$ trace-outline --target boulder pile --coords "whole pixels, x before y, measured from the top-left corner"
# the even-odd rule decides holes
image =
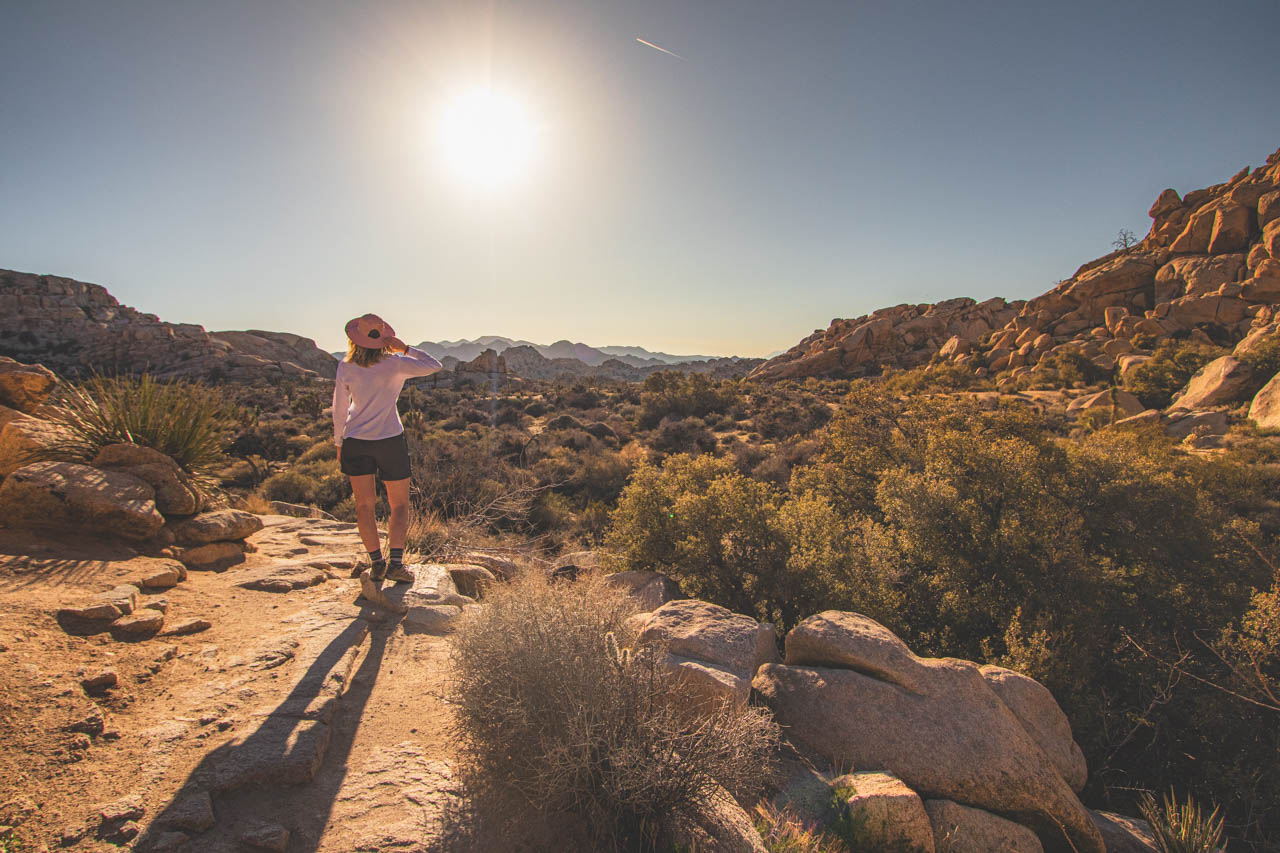
[[[209,333],[199,325],[169,323],[121,304],[102,286],[59,277],[0,269],[0,353],[26,361],[40,361],[60,372],[74,373],[95,369],[131,373],[150,372],[153,376],[216,378],[233,380],[283,377],[334,376],[337,362],[311,340],[294,335],[256,331]]]

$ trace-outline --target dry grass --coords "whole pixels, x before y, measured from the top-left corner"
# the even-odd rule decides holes
[[[253,492],[237,500],[237,508],[260,515],[268,515],[275,514],[276,510],[272,506],[271,501],[259,492]]]
[[[850,853],[849,845],[802,818],[791,810],[777,808],[766,801],[755,808],[754,822],[765,846],[772,853]]]
[[[635,610],[632,600],[597,576],[553,584],[534,571],[489,592],[486,607],[472,615],[454,640],[453,657],[457,731],[474,793],[511,803],[511,820],[534,834],[557,830],[569,814],[594,831],[593,850],[655,850],[675,823],[691,820],[718,784],[739,798],[753,794],[767,781],[778,729],[760,709],[723,706],[707,716],[693,716],[655,653],[632,654],[626,620]]]

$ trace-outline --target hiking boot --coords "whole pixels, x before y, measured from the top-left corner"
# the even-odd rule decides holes
[[[387,564],[383,561],[378,561],[371,564],[369,570],[370,578],[375,581],[380,581],[386,576],[387,570]]]
[[[393,565],[388,570],[386,576],[388,579],[398,583],[413,583],[415,576],[402,565]]]

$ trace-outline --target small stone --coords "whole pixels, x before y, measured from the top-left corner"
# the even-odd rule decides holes
[[[148,609],[155,610],[161,613],[166,613],[169,606],[168,598],[163,597],[150,600],[143,604],[143,609]]]
[[[162,636],[182,636],[201,632],[210,629],[212,625],[209,621],[201,618],[189,618],[175,623],[170,627],[161,633]]]
[[[189,837],[181,832],[167,831],[160,834],[145,847],[147,853],[181,853],[189,849]]]
[[[73,826],[65,826],[61,831],[59,837],[59,842],[60,846],[67,847],[75,845],[84,838],[87,833],[87,829],[83,826]]]
[[[164,623],[164,613],[146,608],[129,615],[121,617],[110,624],[112,629],[121,633],[131,635],[143,635],[152,634],[160,630]]]
[[[113,669],[105,669],[95,674],[81,679],[81,685],[85,691],[92,694],[103,692],[118,685],[118,673]]]
[[[105,719],[100,709],[95,706],[79,719],[66,726],[66,731],[79,732],[91,735],[103,734],[105,726]]]
[[[83,751],[88,749],[93,744],[90,738],[87,734],[77,733],[72,738],[68,746],[70,750],[79,751]]]
[[[127,797],[120,800],[99,807],[99,816],[102,823],[119,823],[134,820],[141,817],[145,814],[145,809],[138,797]]]
[[[289,830],[282,826],[272,823],[268,823],[254,827],[240,836],[240,840],[245,844],[255,848],[283,853],[287,848],[290,836]]]

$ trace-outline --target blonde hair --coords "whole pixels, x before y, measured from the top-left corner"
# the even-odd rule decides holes
[[[354,363],[361,367],[369,367],[381,361],[385,355],[385,350],[381,348],[376,349],[360,346],[349,339],[346,361]]]

